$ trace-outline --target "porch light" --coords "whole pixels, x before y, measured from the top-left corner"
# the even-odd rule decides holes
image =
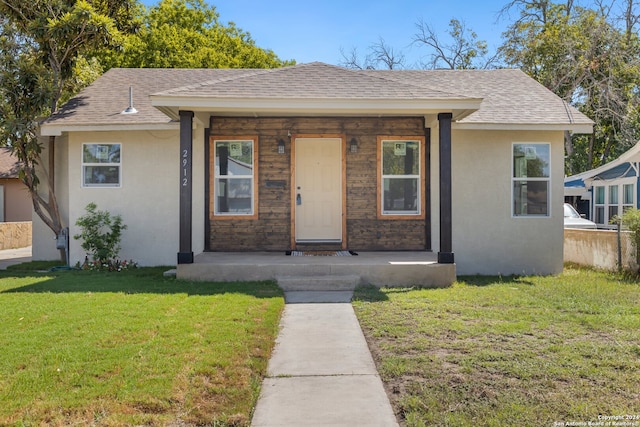
[[[358,150],[358,144],[356,138],[352,138],[350,142],[350,152],[352,153],[356,153]]]
[[[284,154],[285,152],[285,143],[283,139],[278,139],[278,154]]]

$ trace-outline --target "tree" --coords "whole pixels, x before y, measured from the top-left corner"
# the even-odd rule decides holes
[[[484,69],[496,66],[498,57],[496,53],[490,54],[486,41],[478,39],[477,34],[472,30],[467,28],[463,22],[456,19],[451,19],[447,35],[450,39],[449,43],[443,42],[433,28],[422,20],[416,23],[417,31],[411,43],[428,49],[428,61],[415,65],[425,69],[447,68],[452,69],[468,69],[479,68]],[[405,55],[401,50],[397,50],[385,43],[384,38],[379,38],[378,42],[371,45],[363,61],[359,59],[357,49],[353,48],[348,53],[341,49],[342,60],[340,65],[350,68],[359,69],[400,69],[407,68]]]
[[[451,38],[449,43],[442,42],[440,38],[433,28],[421,19],[416,25],[418,30],[413,39],[414,44],[425,46],[430,50],[428,63],[423,64],[423,68],[435,69],[439,68],[458,69],[486,69],[496,65],[497,55],[489,55],[489,50],[486,41],[478,39],[477,34],[472,30],[467,28],[464,22],[457,19],[451,19],[449,23],[449,29],[446,34]]]
[[[219,22],[219,16],[213,6],[207,6],[203,0],[161,0],[158,4],[143,12],[139,18],[140,25],[137,32],[126,35],[122,49],[98,52],[107,68],[115,67],[170,68],[274,68],[294,63],[280,60],[273,51],[258,48],[249,33],[237,28],[232,22],[225,26]]]
[[[81,53],[96,47],[113,45],[120,35],[117,21],[108,16],[107,12],[118,12],[122,21],[126,21],[126,12],[131,0],[99,0],[94,3],[84,0],[71,2],[62,0],[34,1],[23,0],[0,0],[1,31],[0,46],[0,141],[9,146],[21,164],[20,177],[29,190],[35,211],[49,228],[58,235],[63,227],[53,187],[53,161],[49,162],[49,176],[44,177],[49,183],[47,197],[38,192],[42,177],[38,176],[37,167],[42,164],[41,154],[44,147],[38,139],[38,119],[56,111],[61,102],[71,96],[77,82],[73,80],[74,72],[83,65]],[[62,251],[61,258],[65,260],[66,256]],[[54,145],[52,136],[50,146]]]
[[[639,106],[638,91],[640,80],[640,46],[637,35],[633,29],[637,15],[633,14],[634,6],[632,0],[628,0],[623,20],[610,16],[611,5],[599,0],[597,8],[591,9],[576,5],[572,0],[562,3],[532,0],[513,0],[503,10],[502,14],[509,8],[516,8],[521,15],[504,34],[505,41],[499,50],[508,65],[519,67],[566,101],[574,105],[596,122],[594,132],[591,136],[565,134],[565,149],[567,156],[566,173],[571,174],[596,167],[625,151],[638,137],[638,114]],[[623,26],[615,25],[622,20]]]
[[[357,69],[375,69],[382,68],[391,70],[394,69],[401,69],[405,68],[405,56],[402,51],[397,50],[387,44],[381,36],[377,43],[372,44],[369,48],[369,52],[365,57],[363,63],[360,63],[356,47],[347,53],[341,48],[341,54],[343,59],[340,64],[348,68]]]
[[[214,8],[206,7],[202,0],[164,0],[148,11],[135,0],[0,0],[0,144],[9,146],[22,165],[20,177],[29,189],[35,212],[55,234],[59,235],[64,227],[58,207],[53,184],[54,171],[53,152],[55,137],[50,137],[48,165],[43,164],[41,157],[44,147],[38,136],[38,121],[56,112],[59,106],[94,80],[104,71],[114,66],[145,67],[276,67],[292,63],[282,61],[271,51],[258,48],[249,35],[232,24],[221,26]],[[40,190],[45,182],[48,190],[44,195]],[[38,169],[49,169],[43,176]],[[61,260],[67,258],[61,250]]]

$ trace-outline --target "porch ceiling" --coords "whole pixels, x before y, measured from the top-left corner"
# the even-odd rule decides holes
[[[221,116],[245,116],[262,117],[285,116],[419,116],[449,112],[453,114],[453,120],[459,120],[471,114],[479,109],[482,99],[477,98],[412,100],[348,99],[266,99],[262,98],[244,99],[231,99],[165,96],[151,95],[151,104],[157,108],[172,119],[178,119],[180,110],[187,110],[199,112],[206,112]]]

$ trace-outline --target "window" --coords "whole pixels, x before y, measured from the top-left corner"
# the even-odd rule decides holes
[[[596,223],[605,225],[610,223],[615,217],[620,215],[626,210],[635,206],[635,178],[627,178],[629,179],[618,180],[608,185],[604,184],[594,186],[594,215]]]
[[[624,184],[623,187],[623,212],[635,206],[634,201],[634,184]]]
[[[257,165],[256,156],[257,149],[256,145],[257,137],[233,137],[239,139],[225,138],[213,138],[212,150],[215,161],[213,179],[213,215],[217,217],[234,217],[257,218],[256,169]]]
[[[609,202],[608,217],[610,220],[615,217],[618,213],[618,185],[609,186]]]
[[[596,186],[595,189],[595,222],[599,224],[605,224],[605,186]]]
[[[424,137],[386,137],[380,136],[378,140],[378,166],[379,172],[378,179],[380,191],[379,200],[378,218],[393,219],[405,218],[410,219],[424,218],[423,204],[424,200],[424,162],[423,158],[424,144]]]
[[[117,143],[106,143],[102,144],[94,143],[85,143],[82,147],[82,179],[83,187],[121,187],[121,144]]]
[[[512,177],[513,189],[513,216],[549,216],[550,164],[550,144],[524,144],[518,143],[513,145],[513,173]]]

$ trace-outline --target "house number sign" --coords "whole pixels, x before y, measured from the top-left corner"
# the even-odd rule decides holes
[[[187,149],[183,149],[182,152],[181,166],[182,168],[182,185],[183,187],[187,187],[189,183],[188,173],[189,167],[189,150]]]

